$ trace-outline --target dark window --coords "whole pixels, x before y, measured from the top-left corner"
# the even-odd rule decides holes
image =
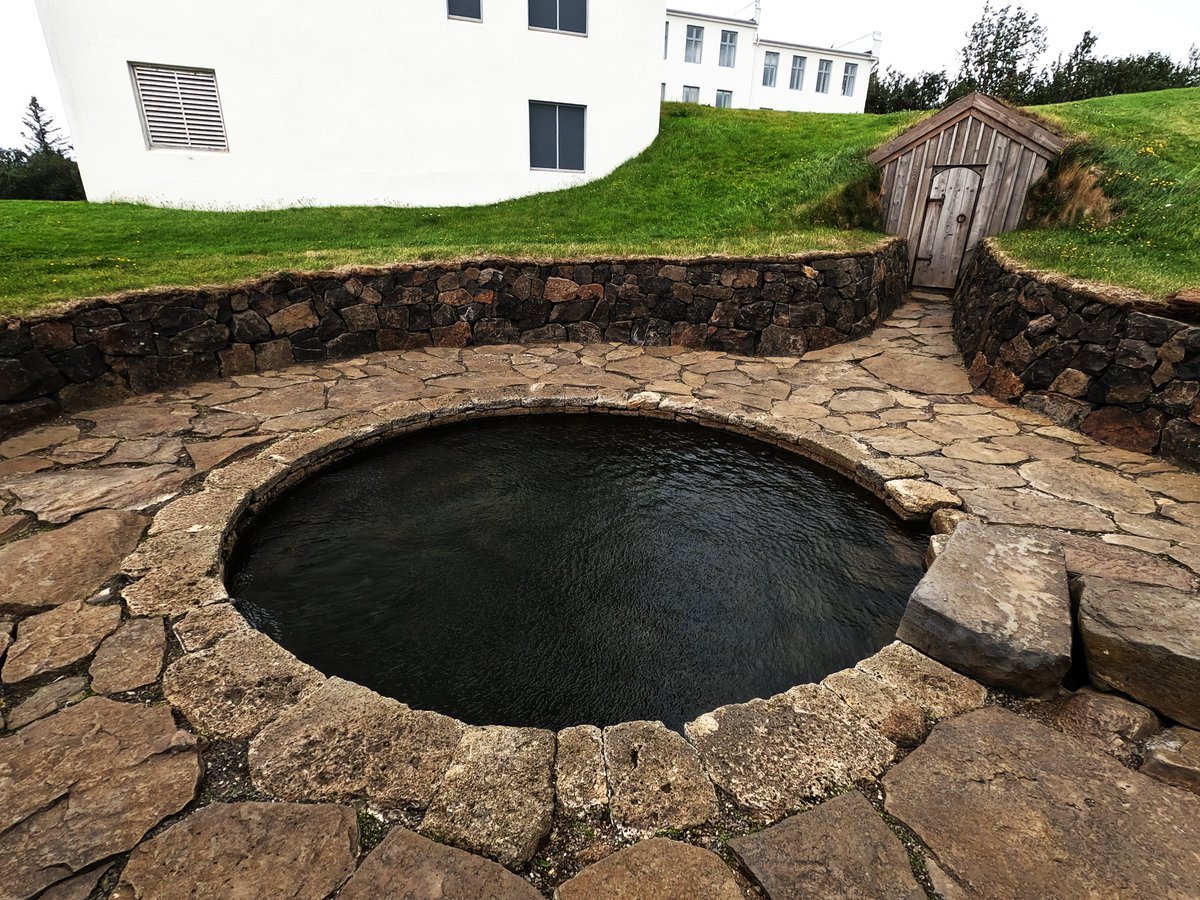
[[[585,129],[586,107],[578,106],[537,102],[530,101],[530,150],[531,168],[581,171],[585,170]]]
[[[448,12],[450,16],[472,19],[481,19],[481,0],[448,0]]]
[[[702,57],[704,30],[702,26],[687,25],[687,29],[685,47],[685,62],[694,63],[701,63]]]
[[[793,56],[792,66],[789,87],[793,90],[803,90],[804,82],[806,67],[806,57],[800,56]]]
[[[852,97],[855,93],[858,65],[854,63],[845,63],[842,90],[843,96]]]
[[[721,42],[719,60],[719,65],[723,67],[734,67],[736,63],[737,37],[738,38],[737,32],[723,30],[721,34]]]
[[[776,86],[780,55],[778,52],[766,52],[765,56],[763,78],[762,82],[764,86],[772,88]]]
[[[559,169],[583,171],[585,167],[584,151],[585,147],[585,108],[576,106],[559,106]]]
[[[558,0],[529,0],[529,26],[557,30],[558,24]]]
[[[828,93],[832,74],[833,61],[826,59],[819,60],[816,87],[817,93]]]
[[[587,0],[559,0],[559,30],[583,34],[587,34]]]
[[[531,27],[583,34],[587,34],[587,0],[529,0],[529,23]]]

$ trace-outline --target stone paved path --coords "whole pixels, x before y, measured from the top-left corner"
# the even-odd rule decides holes
[[[1200,831],[1195,694],[1178,691],[1200,672],[1193,609],[1200,572],[1200,477],[1157,459],[1112,448],[971,391],[950,336],[947,305],[912,301],[868,338],[789,360],[600,343],[400,351],[195,385],[76,414],[0,441],[0,874],[0,897],[329,896],[377,896],[385,884],[414,897],[678,897],[793,896],[798,879],[839,896],[1200,896]],[[692,419],[787,445],[859,482],[903,516],[947,533],[962,519],[1012,526],[1061,548],[1067,571],[1097,598],[1117,592],[1179,618],[1168,634],[1105,611],[1105,640],[1121,651],[1104,676],[1162,714],[1126,700],[1085,693],[1033,701],[991,690],[899,643],[819,684],[714,711],[687,725],[685,739],[649,722],[563,732],[466,726],[319,673],[250,628],[231,605],[222,581],[223,544],[232,522],[339,449],[474,414],[511,415],[567,409]],[[1161,678],[1132,679],[1150,659]]]

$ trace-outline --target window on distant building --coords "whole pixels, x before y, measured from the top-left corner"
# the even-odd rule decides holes
[[[686,103],[699,103],[700,97],[700,90],[698,86],[688,86],[684,85],[682,91],[682,101]]]
[[[666,98],[667,84],[662,82],[661,86],[660,101],[665,102]]]
[[[531,168],[577,171],[585,171],[585,131],[586,107],[579,106],[530,101],[530,150]]]
[[[581,34],[587,34],[587,0],[529,0],[529,27]]]
[[[736,63],[737,40],[738,36],[737,32],[725,30],[723,30],[721,36],[721,41],[719,63],[720,67],[734,67]]]
[[[780,55],[778,52],[765,52],[765,58],[762,85],[768,87],[776,87],[777,77]]]
[[[670,23],[669,21],[665,23],[664,36],[664,52],[663,56],[664,60],[668,58],[669,48]]]
[[[700,63],[702,59],[704,29],[702,26],[688,25],[687,27],[685,53],[685,61],[691,63]]]
[[[824,59],[819,60],[816,87],[817,93],[828,93],[830,85],[833,64],[832,60]]]
[[[802,56],[793,56],[791,70],[789,87],[793,90],[803,90],[806,67],[806,57]]]
[[[477,20],[481,20],[481,0],[448,0],[448,13],[450,17]]]
[[[732,108],[732,91],[724,90],[718,90],[716,93],[716,107],[724,109]]]
[[[227,152],[228,144],[214,70],[130,64],[139,107],[149,148],[186,148]]]
[[[855,91],[858,67],[856,63],[845,63],[842,87],[842,92],[843,96],[852,97]]]

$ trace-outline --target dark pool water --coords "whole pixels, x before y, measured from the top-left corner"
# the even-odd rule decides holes
[[[417,708],[436,710],[472,723],[547,727],[659,718],[674,727],[726,703],[770,695],[853,664],[892,641],[908,595],[920,577],[925,536],[900,524],[874,498],[854,485],[777,448],[702,427],[617,416],[557,414],[482,421],[428,431],[363,454],[293,489],[255,520],[240,541],[230,568],[230,591],[253,624],[322,672],[355,681]]]

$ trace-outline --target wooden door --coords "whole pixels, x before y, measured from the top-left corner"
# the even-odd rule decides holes
[[[956,286],[971,231],[983,176],[979,168],[956,166],[935,171],[931,184],[913,272],[913,285],[922,287],[952,289]]]

